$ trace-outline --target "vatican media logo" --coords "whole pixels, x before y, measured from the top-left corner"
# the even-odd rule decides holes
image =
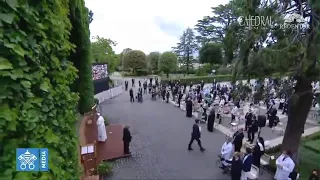
[[[36,172],[43,171],[47,171],[49,170],[48,165],[48,159],[49,153],[47,148],[17,148],[16,151],[16,170],[19,171]]]
[[[256,29],[266,27],[270,27],[275,26],[275,24],[271,17],[267,16],[249,16],[247,17],[242,16],[238,17],[237,21],[240,26],[244,26],[248,28],[249,29]],[[290,14],[284,17],[284,23],[282,24],[277,24],[280,28],[281,29],[309,29],[309,25],[302,15],[296,14]]]

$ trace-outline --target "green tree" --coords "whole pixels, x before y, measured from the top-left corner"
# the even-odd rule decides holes
[[[200,63],[220,64],[222,64],[222,54],[221,47],[219,45],[211,43],[205,43],[201,48],[199,52],[199,59]]]
[[[108,72],[111,73],[115,71],[117,66],[120,65],[120,60],[119,56],[115,53],[112,47],[112,46],[116,46],[118,44],[116,42],[110,39],[106,39],[102,37],[97,36],[95,37],[96,41],[92,43],[92,55],[94,62],[103,62],[108,64]]]
[[[94,104],[94,94],[93,90],[92,69],[91,44],[90,39],[89,24],[88,13],[88,9],[86,8],[83,0],[70,0],[69,5],[70,11],[69,18],[72,25],[70,38],[70,42],[76,46],[75,51],[71,53],[69,59],[73,62],[74,66],[78,69],[78,77],[75,82],[73,86],[73,90],[79,94],[80,98],[78,106],[79,112],[82,114],[89,112]]]
[[[70,52],[75,48],[69,41],[71,25],[68,17],[69,11],[69,2],[65,0],[55,1],[0,1],[0,90],[0,140],[1,144],[0,153],[0,178],[9,180],[44,179],[69,179],[75,180],[79,179],[78,152],[78,138],[75,127],[78,118],[75,105],[79,102],[77,93],[71,91],[70,87],[74,82],[77,75],[77,70],[68,59]],[[43,172],[29,173],[16,171],[16,148],[49,148],[49,172]]]
[[[171,52],[165,52],[160,56],[159,63],[160,70],[164,72],[167,76],[168,77],[169,77],[169,73],[174,72],[177,68],[177,59],[178,59],[175,53]]]
[[[194,32],[191,28],[187,28],[183,33],[181,37],[180,36],[180,41],[175,48],[174,46],[173,49],[176,54],[177,54],[179,62],[180,63],[184,66],[186,66],[186,73],[188,74],[193,61],[194,61],[194,54],[198,49],[198,45],[195,37]]]
[[[131,69],[134,71],[132,72],[137,72],[137,70],[147,70],[147,57],[144,52],[143,52],[139,50],[133,50],[128,52],[127,52],[124,57],[123,62],[124,69]]]
[[[161,54],[158,52],[151,52],[148,56],[148,61],[152,70],[158,70],[159,68],[159,59]]]
[[[119,59],[120,59],[120,63],[123,69],[123,61],[125,54],[126,54],[130,51],[132,51],[132,49],[128,48],[124,49],[123,50],[120,54]]]
[[[223,50],[224,54],[224,64],[231,63],[234,58],[235,50],[237,49],[241,34],[238,30],[240,28],[236,20],[239,14],[238,9],[236,5],[238,1],[234,0],[225,5],[220,5],[216,7],[211,7],[213,15],[211,16],[206,16],[201,20],[199,20],[197,24],[195,29],[197,30],[199,34],[196,38],[200,44],[204,44],[208,42],[214,42],[222,45]]]

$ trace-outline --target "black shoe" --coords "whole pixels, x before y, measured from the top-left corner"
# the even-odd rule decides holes
[[[187,149],[190,151],[193,150],[191,147]]]
[[[203,152],[206,150],[203,148],[199,149]]]

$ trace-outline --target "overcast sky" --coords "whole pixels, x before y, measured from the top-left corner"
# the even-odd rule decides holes
[[[117,53],[121,53],[122,49],[129,48],[136,50],[142,50],[147,54],[153,51],[160,51],[158,52],[170,51],[173,46],[179,41],[179,37],[185,29],[189,27],[193,28],[197,21],[198,20],[205,16],[211,15],[211,7],[227,3],[229,0],[145,0],[85,0],[87,7],[94,12],[94,19],[90,26],[91,36],[99,35],[100,37],[109,38],[117,42],[118,44],[114,49]]]

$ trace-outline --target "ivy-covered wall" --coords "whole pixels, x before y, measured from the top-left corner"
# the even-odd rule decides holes
[[[76,45],[75,51],[71,55],[69,59],[73,62],[74,66],[78,69],[78,77],[75,82],[73,88],[74,91],[79,93],[80,98],[78,106],[79,112],[83,114],[91,110],[91,108],[94,104],[94,96],[92,74],[91,46],[90,38],[89,25],[89,12],[85,5],[84,0],[70,0],[69,3],[70,13],[69,17],[72,25],[70,40],[70,42]]]
[[[77,70],[68,59],[71,51],[74,47],[68,40],[70,34],[71,24],[68,17],[69,9],[69,0],[57,0],[53,1],[45,0],[26,0],[22,1],[11,0],[9,1],[0,1],[0,179],[31,180],[35,179],[50,180],[74,180],[79,179],[77,144],[78,139],[75,132],[76,112],[76,106],[78,99],[78,95],[72,92],[69,88],[77,76]],[[49,164],[50,172],[42,173],[28,173],[16,172],[15,153],[15,148],[33,148],[49,148]]]

